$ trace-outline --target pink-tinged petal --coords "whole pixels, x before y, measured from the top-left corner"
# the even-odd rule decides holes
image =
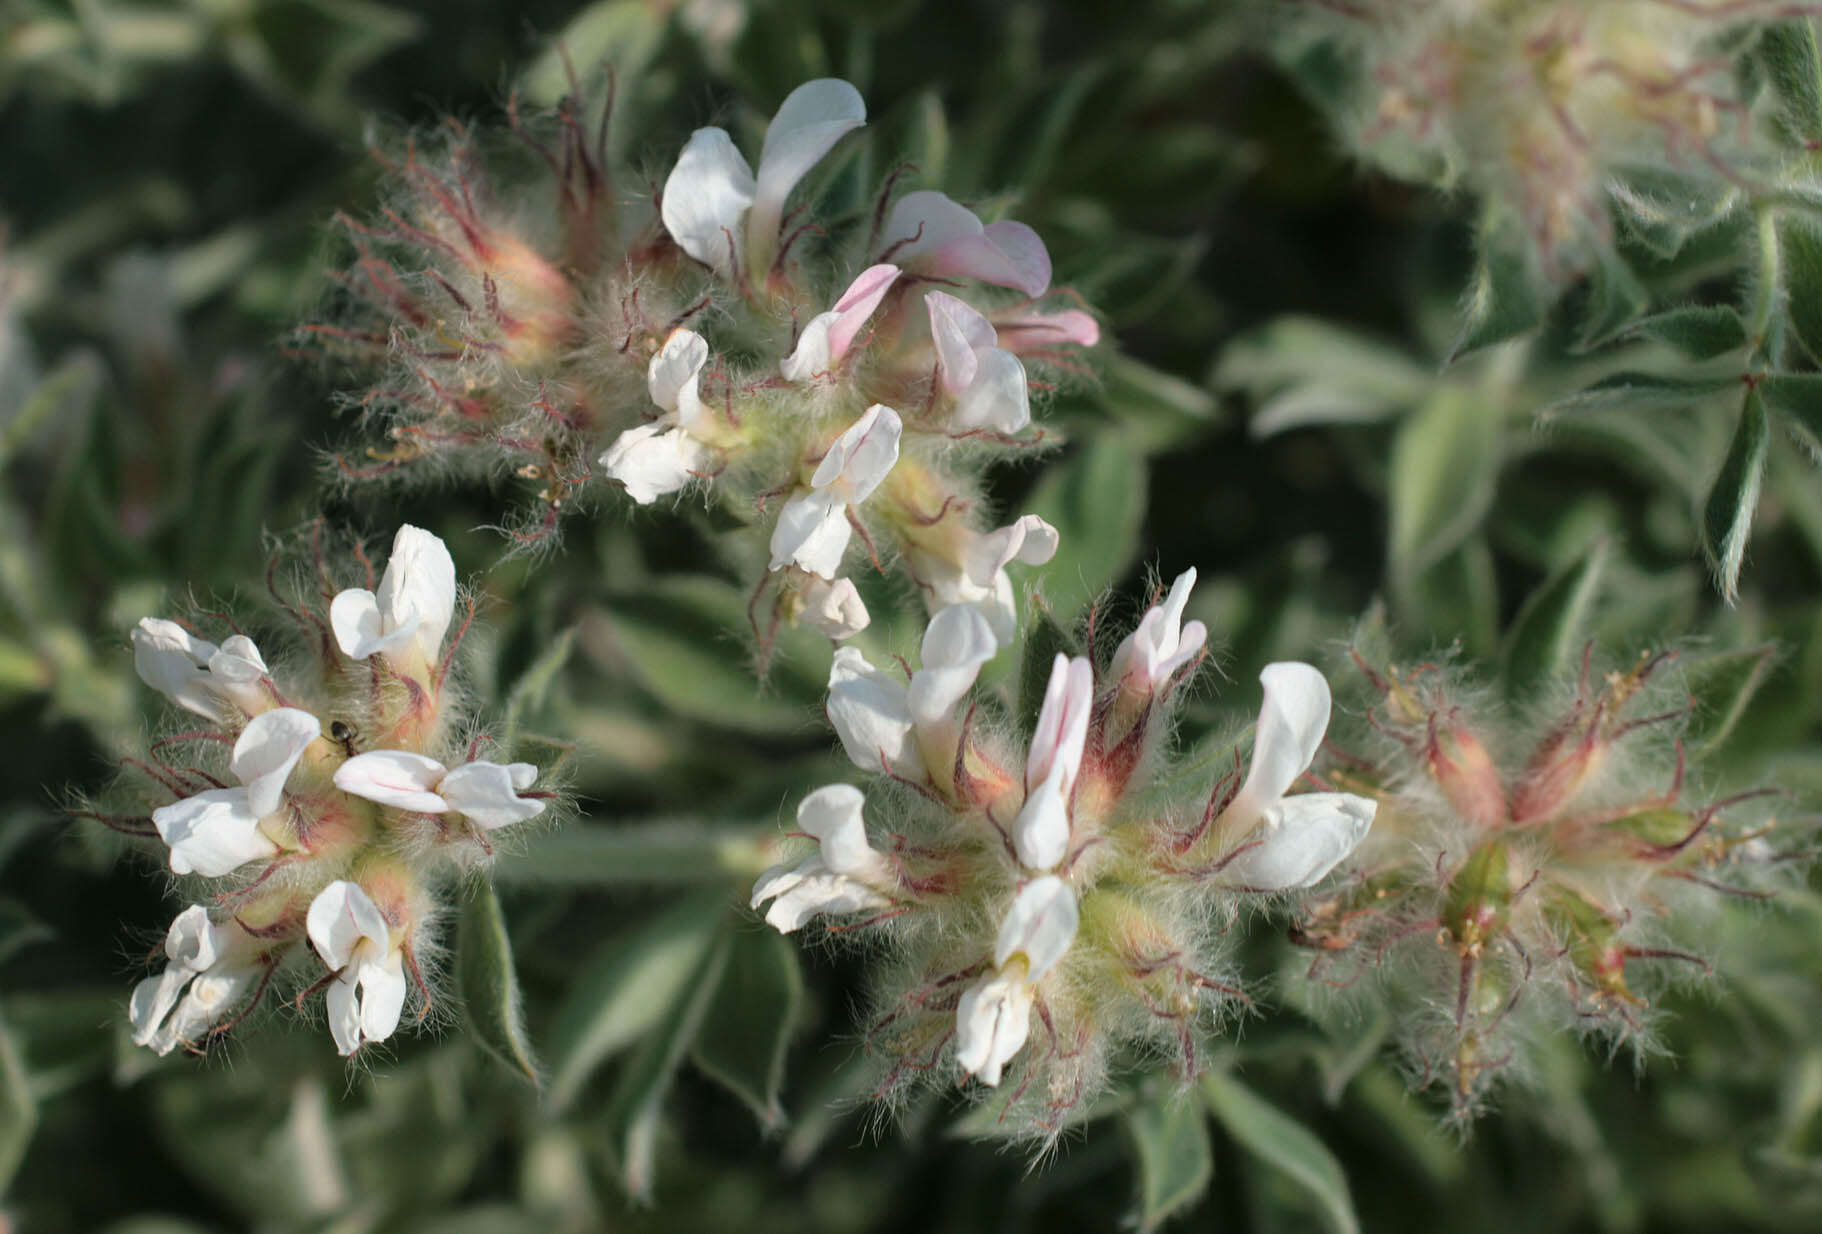
[[[1067,658],[1057,654],[1030,746],[1025,776],[1028,789],[1051,777],[1053,771],[1062,770],[1065,780],[1072,783],[1082,758],[1093,699],[1093,671],[1084,657]]]
[[[528,764],[503,765],[483,760],[476,760],[453,769],[443,780],[438,791],[451,810],[466,817],[484,829],[492,830],[536,817],[546,808],[544,800],[520,798],[516,793],[522,787],[529,787],[529,780],[522,785],[523,769],[530,767],[534,777],[536,768]]]
[[[989,1086],[998,1086],[1006,1064],[1018,1053],[1028,1038],[1034,994],[1019,965],[1012,973],[994,973],[965,989],[957,1003],[956,1058],[965,1073],[973,1075]]]
[[[391,750],[376,750],[363,753],[343,763],[334,774],[334,784],[344,792],[394,808],[427,813],[445,813],[452,807],[438,790],[448,771],[442,762],[414,752]]]
[[[793,565],[826,579],[833,579],[838,572],[852,532],[845,505],[818,492],[793,498],[782,507],[770,540],[770,569],[777,570]]]
[[[700,415],[701,405],[698,390],[699,376],[709,357],[709,347],[705,338],[691,330],[680,328],[673,331],[648,365],[648,391],[653,402],[666,411],[676,413],[680,424],[687,428]]]
[[[625,430],[597,461],[608,475],[623,485],[629,496],[638,504],[649,504],[659,497],[681,490],[710,469],[709,450],[680,427],[669,426],[661,421]]]
[[[336,880],[323,888],[312,901],[306,915],[306,931],[314,949],[328,969],[339,972],[353,961],[363,939],[380,954],[390,947],[390,929],[382,912],[359,884],[348,880]]]
[[[939,191],[921,190],[907,194],[894,203],[882,233],[882,253],[902,266],[908,265],[954,241],[980,236],[985,228],[974,213]]]
[[[454,562],[441,538],[409,524],[399,527],[376,597],[387,631],[410,630],[419,652],[427,660],[434,660],[440,652],[442,641],[454,613],[457,589]]]
[[[662,190],[661,217],[667,232],[685,253],[714,270],[723,280],[731,280],[740,254],[743,220],[754,199],[756,185],[751,169],[724,129],[707,127],[696,130],[684,147]]]
[[[1181,619],[1197,577],[1193,566],[1175,579],[1163,605],[1148,609],[1137,628],[1117,648],[1110,673],[1116,681],[1130,681],[1132,688],[1146,693],[1159,687],[1200,652],[1206,641],[1207,628],[1196,620],[1182,625]]]
[[[900,268],[890,264],[879,264],[868,268],[859,275],[833,307],[837,317],[829,332],[830,359],[838,363],[846,354],[860,330],[872,316],[899,276]]]
[[[1021,432],[1031,421],[1027,375],[1023,365],[1011,352],[998,348],[987,348],[974,353],[976,370],[972,380],[956,400],[950,423],[953,429],[964,431],[983,429],[1005,434]]]
[[[932,290],[925,297],[937,362],[938,383],[947,394],[956,395],[969,388],[975,379],[978,366],[976,352],[996,346],[996,333],[986,317],[965,302],[944,292]]]
[[[1266,823],[1245,840],[1254,846],[1244,849],[1223,868],[1216,881],[1225,886],[1263,892],[1297,890],[1315,885],[1345,859],[1367,834],[1376,813],[1377,801],[1345,793],[1321,792],[1287,797],[1266,812]]]
[[[1054,876],[1044,876],[1030,881],[1020,888],[1001,926],[996,940],[995,965],[1003,968],[1014,955],[1023,954],[1029,966],[1027,980],[1034,982],[1042,979],[1067,952],[1077,932],[1079,917],[1076,895],[1066,882]]]
[[[792,351],[780,364],[780,373],[787,381],[798,382],[808,381],[831,371],[834,362],[830,335],[842,316],[838,312],[830,311],[816,315],[805,324]]]
[[[798,182],[847,133],[866,123],[866,105],[857,90],[844,80],[825,78],[803,83],[788,95],[774,116],[764,139],[748,223],[748,235],[755,265],[770,263],[776,245],[785,201]]]
[[[850,759],[864,771],[884,771],[907,778],[922,779],[924,767],[913,733],[913,720],[907,704],[907,687],[892,675],[871,665],[859,650],[845,646],[836,650],[828,682],[826,713]]]
[[[251,812],[246,788],[229,788],[205,791],[153,811],[151,818],[160,838],[170,847],[170,869],[177,874],[197,873],[210,878],[224,876],[253,861],[275,857],[279,848],[259,829],[260,815]]]
[[[852,579],[840,578],[830,581],[812,576],[799,592],[804,605],[800,619],[832,640],[838,642],[854,636],[870,624],[870,615]]]
[[[1256,729],[1249,777],[1223,815],[1240,827],[1251,823],[1276,804],[1312,763],[1326,731],[1332,702],[1327,682],[1316,668],[1300,662],[1280,662],[1267,665],[1261,674],[1264,698]]]
[[[1099,324],[1093,316],[1081,310],[1065,310],[1053,313],[1026,311],[995,315],[993,321],[1002,347],[1017,352],[1045,349],[1061,345],[1093,346],[1099,341],[1101,333]]]
[[[289,775],[309,745],[321,736],[321,722],[312,714],[297,708],[283,707],[264,712],[252,719],[236,741],[230,761],[230,768],[246,787],[250,806],[256,817],[262,818],[278,809]]]
[[[908,713],[920,724],[937,725],[949,720],[974,683],[982,667],[996,655],[1000,645],[986,617],[970,605],[954,605],[939,611],[928,625],[922,643],[919,669],[913,674],[907,694]]]
[[[865,795],[852,785],[834,783],[808,794],[799,804],[796,815],[798,827],[818,840],[824,865],[834,873],[877,884],[891,877],[891,867],[887,858],[872,848],[868,840],[864,820]]]
[[[883,480],[897,461],[903,424],[895,410],[882,404],[873,404],[836,439],[814,473],[811,484],[814,489],[827,492],[835,500],[851,505],[862,503]]]
[[[1049,288],[1052,272],[1051,262],[1045,246],[1034,230],[1024,224],[1006,221],[987,225],[981,234],[952,240],[922,260],[923,268],[936,275],[970,278],[993,285],[1014,289],[1032,297],[1043,295]]]

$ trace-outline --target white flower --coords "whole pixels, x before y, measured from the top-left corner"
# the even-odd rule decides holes
[[[742,262],[761,274],[771,264],[776,249],[784,205],[793,187],[846,133],[866,123],[865,103],[852,85],[837,79],[820,79],[803,84],[787,96],[768,128],[762,149],[757,178],[724,129],[708,126],[694,131],[664,185],[660,212],[666,230],[688,255],[711,267],[722,279],[731,279]]]
[[[912,673],[909,685],[870,664],[859,650],[847,646],[836,651],[830,675],[827,714],[851,760],[865,771],[883,771],[908,779],[924,779],[925,764],[916,735],[920,727],[934,735],[947,729],[961,700],[966,696],[982,666],[991,660],[999,647],[984,618],[976,610],[964,606],[943,610],[929,623],[922,641],[920,668]]]
[[[1042,296],[1049,288],[1052,271],[1051,261],[1041,238],[1028,225],[1007,221],[984,225],[977,216],[942,193],[928,190],[909,193],[895,203],[883,232],[883,256],[905,268],[936,276],[963,277],[1018,290],[1031,297]]]
[[[353,1055],[365,1042],[384,1040],[396,1029],[407,993],[401,950],[392,944],[390,925],[370,896],[355,882],[340,880],[331,883],[314,898],[305,917],[308,937],[323,962],[336,976],[325,995],[330,1030],[341,1055]]]
[[[792,352],[780,365],[781,374],[790,382],[806,381],[831,370],[842,361],[860,330],[875,311],[900,274],[898,267],[887,264],[871,266],[859,275],[831,309],[812,318],[804,327]]]
[[[804,605],[802,619],[832,640],[838,642],[853,636],[866,628],[870,622],[870,614],[851,579],[841,578],[830,581],[811,575],[799,592]]]
[[[220,646],[194,636],[173,621],[145,617],[131,633],[137,673],[150,687],[187,709],[220,724],[230,724],[236,712],[255,716],[273,704],[264,687],[268,669],[255,644],[245,636],[233,635]]]
[[[813,474],[810,492],[789,499],[781,511],[770,541],[772,571],[793,565],[826,579],[834,579],[850,537],[849,508],[866,500],[885,478],[897,460],[902,425],[898,414],[890,407],[875,403],[835,440]]]
[[[1035,983],[1043,979],[1069,949],[1079,925],[1079,914],[1074,891],[1058,877],[1047,876],[1032,880],[1019,890],[995,940],[994,971],[962,993],[957,1005],[956,1058],[966,1074],[974,1075],[990,1087],[998,1085],[1005,1065],[1016,1055],[1028,1038]]]
[[[934,611],[951,605],[971,605],[985,615],[996,638],[1002,644],[1010,643],[1016,634],[1017,611],[1007,567],[1014,562],[1038,566],[1052,559],[1060,542],[1056,529],[1038,515],[1025,515],[1008,525],[987,533],[964,532],[957,556],[943,556],[919,547],[909,550],[915,575],[927,590],[927,604]]]
[[[443,542],[433,534],[408,524],[399,528],[377,593],[363,589],[347,589],[334,596],[330,610],[331,625],[342,652],[354,660],[365,660],[377,652],[396,664],[410,664],[414,658],[428,666],[437,663],[445,633],[452,619],[456,597],[455,565]]]
[[[1247,845],[1222,869],[1217,882],[1256,891],[1291,890],[1311,886],[1325,876],[1363,839],[1374,817],[1377,802],[1348,793],[1323,792],[1288,797],[1284,795],[1312,763],[1326,731],[1331,709],[1330,690],[1320,671],[1299,661],[1268,664],[1259,677],[1265,693],[1256,731],[1252,760],[1246,782],[1222,815],[1222,826]]]
[[[756,909],[768,900],[772,901],[765,920],[782,933],[792,933],[815,915],[835,915],[889,907],[892,900],[878,888],[894,884],[891,860],[869,846],[864,823],[864,795],[851,785],[835,784],[813,791],[798,805],[798,827],[819,840],[819,850],[794,868],[780,865],[768,871],[756,882],[749,905]]]
[[[1021,864],[1032,870],[1050,870],[1062,863],[1070,842],[1070,800],[1082,760],[1094,694],[1093,670],[1086,658],[1069,659],[1059,654],[1055,660],[1027,759],[1025,778],[1027,797],[1013,825],[1014,846]]]
[[[710,355],[707,341],[694,331],[681,328],[673,331],[648,365],[648,389],[653,402],[666,412],[657,421],[624,431],[598,460],[610,477],[622,483],[635,502],[647,505],[660,496],[680,490],[709,469],[712,460],[707,447],[694,434],[705,413],[699,392],[700,375]]]
[[[277,855],[279,847],[260,829],[259,822],[279,809],[288,777],[308,746],[321,735],[320,721],[308,712],[288,707],[266,711],[253,718],[242,732],[231,754],[230,769],[243,786],[208,790],[153,811],[152,820],[159,835],[170,847],[171,870],[177,874],[199,873],[207,877],[222,877],[250,861]]]
[[[529,763],[500,764],[483,760],[470,761],[451,770],[439,761],[415,752],[375,749],[346,760],[333,776],[336,786],[346,792],[391,807],[428,814],[458,813],[489,831],[538,816],[545,809],[545,801],[516,796],[537,781],[537,767]]]
[[[1207,629],[1199,620],[1182,625],[1181,618],[1198,575],[1193,567],[1177,577],[1163,605],[1148,608],[1137,628],[1119,645],[1112,662],[1111,677],[1141,694],[1149,694],[1168,682],[1177,671],[1194,659],[1206,643]]]
[[[1019,432],[1030,423],[1028,386],[1024,366],[1014,354],[999,347],[997,334],[991,322],[973,307],[947,293],[931,290],[925,296],[937,361],[937,384],[954,402],[950,425],[959,430],[989,429],[1006,434]]]
[[[134,1043],[165,1055],[180,1045],[192,1045],[223,1018],[259,972],[252,940],[240,929],[212,923],[204,906],[194,905],[178,915],[169,928],[165,944],[168,965],[160,974],[137,983],[128,1005]]]

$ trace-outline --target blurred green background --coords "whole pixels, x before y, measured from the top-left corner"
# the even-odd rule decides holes
[[[1152,1090],[1074,1135],[1042,1166],[954,1135],[940,1101],[882,1125],[855,1101],[851,1020],[862,963],[758,934],[737,901],[795,792],[843,773],[819,714],[826,650],[803,639],[759,690],[740,641],[742,592],[703,517],[577,522],[551,557],[497,563],[508,483],[385,495],[330,487],[320,449],[361,440],[334,400],[348,376],[289,347],[341,259],[328,218],[372,209],[382,188],[363,135],[495,120],[511,91],[547,107],[563,89],[556,38],[594,89],[611,63],[621,86],[617,152],[657,184],[689,130],[744,104],[765,115],[802,79],[839,74],[867,97],[876,167],[904,153],[958,200],[1006,194],[1117,339],[1093,388],[1040,410],[1071,442],[1045,466],[996,477],[1005,508],[1042,510],[1065,534],[1044,590],[1064,619],[1106,590],[1128,616],[1152,577],[1199,568],[1198,600],[1236,685],[1191,704],[1186,741],[1246,717],[1252,672],[1272,657],[1328,661],[1375,602],[1408,653],[1455,645],[1490,676],[1529,594],[1599,549],[1604,572],[1587,630],[1616,652],[1674,641],[1757,665],[1704,786],[1784,784],[1798,820],[1822,777],[1815,741],[1822,676],[1822,496],[1809,469],[1775,457],[1738,605],[1721,605],[1694,550],[1698,507],[1732,429],[1697,410],[1535,428],[1535,411],[1613,366],[1575,353],[1572,320],[1444,368],[1475,254],[1472,204],[1381,179],[1351,164],[1261,31],[1274,6],[1175,1],[942,4],[858,0],[365,3],[361,0],[0,1],[0,999],[0,1222],[25,1231],[1098,1230],[1170,1220],[1185,1230],[1810,1230],[1822,1225],[1822,918],[1808,895],[1742,909],[1717,927],[1728,978],[1671,998],[1661,1058],[1590,1058],[1566,1037],[1531,1091],[1510,1091],[1464,1142],[1376,1051],[1384,1024],[1336,1040],[1299,1012],[1294,982],[1217,1059],[1234,1082],[1213,1123],[1155,1125]],[[187,598],[257,611],[271,539],[313,518],[378,538],[404,519],[437,529],[488,592],[476,694],[538,737],[568,744],[583,817],[532,838],[497,871],[531,1032],[551,1083],[544,1101],[458,1027],[397,1040],[391,1058],[348,1072],[317,1028],[280,1013],[203,1060],[158,1059],[126,1042],[124,1001],[175,905],[153,860],[59,813],[71,793],[103,790],[157,712],[133,676],[125,631]],[[679,1033],[681,1020],[724,1021],[716,988],[691,997],[710,954],[746,979],[720,1032]],[[1726,258],[1653,276],[1684,298],[1727,295]],[[650,1207],[627,1202],[629,1135],[658,1139]],[[1258,973],[1297,969],[1270,928],[1249,943]]]

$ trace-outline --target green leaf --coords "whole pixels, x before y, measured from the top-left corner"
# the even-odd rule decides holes
[[[1515,338],[1536,328],[1543,322],[1544,305],[1522,253],[1483,234],[1478,263],[1470,287],[1464,328],[1450,351],[1447,361],[1450,365],[1477,350]]]
[[[1125,574],[1139,554],[1146,505],[1147,475],[1142,454],[1118,434],[1104,431],[1079,443],[1072,452],[1048,467],[1024,508],[1045,518],[1060,531],[1061,541],[1057,554],[1045,572],[1043,588],[1057,622],[1069,626],[1090,600]]]
[[[18,951],[35,943],[47,940],[54,936],[52,930],[34,916],[18,901],[10,897],[0,898],[0,964],[4,964]]]
[[[37,1107],[17,1045],[4,1020],[0,1018],[0,1195],[4,1195],[28,1147],[37,1123]]]
[[[611,600],[606,643],[614,647],[611,668],[630,676],[675,713],[724,728],[771,736],[820,729],[819,711],[825,688],[828,643],[804,629],[778,631],[777,656],[763,688],[749,665],[747,595],[729,583],[703,576],[664,579],[645,592]]]
[[[1738,187],[1719,178],[1683,172],[1658,164],[1633,168],[1609,182],[1609,190],[1632,237],[1660,260],[1674,259],[1697,234],[1709,231],[1730,217],[1745,196]]]
[[[497,897],[491,885],[478,879],[468,890],[458,923],[456,969],[466,1025],[482,1049],[509,1071],[538,1087],[541,1082],[540,1071],[524,1030],[520,991],[509,937]]]
[[[1021,656],[1018,685],[1018,714],[1033,723],[1041,708],[1056,656],[1074,654],[1074,642],[1056,621],[1041,596],[1035,596],[1027,608],[1027,616],[1021,627],[1026,631]]]
[[[1788,418],[1812,446],[1822,445],[1822,373],[1778,373],[1767,375],[1760,379],[1757,389],[1768,410]]]
[[[1684,673],[1694,705],[1684,738],[1697,753],[1712,751],[1724,744],[1746,712],[1750,702],[1769,674],[1776,657],[1776,647],[1768,644],[1759,647],[1698,657],[1685,664]]]
[[[1215,1118],[1242,1148],[1295,1181],[1316,1203],[1329,1228],[1337,1234],[1357,1234],[1360,1228],[1342,1166],[1325,1145],[1307,1128],[1252,1092],[1230,1074],[1213,1070],[1202,1079],[1202,1091]]]
[[[1326,423],[1355,423],[1381,420],[1418,401],[1433,382],[1432,374],[1396,348],[1315,319],[1291,316],[1273,321],[1236,339],[1224,350],[1213,381],[1219,388],[1247,391],[1259,404],[1248,427],[1251,435],[1260,439],[1296,427]]]
[[[1812,27],[1805,18],[1769,25],[1760,34],[1755,53],[1778,107],[1774,122],[1791,145],[1799,149],[1813,149],[1822,139],[1822,62]]]
[[[1409,582],[1464,541],[1478,525],[1493,499],[1500,461],[1501,437],[1497,410],[1480,402],[1473,393],[1454,386],[1441,386],[1421,408],[1402,422],[1392,446],[1388,498],[1390,509],[1389,549],[1393,574]]]
[[[1788,324],[1801,346],[1812,360],[1822,362],[1822,229],[1809,219],[1793,213],[1778,218],[1777,233],[1782,280],[1786,291],[1784,303]]]
[[[1587,296],[1583,302],[1582,320],[1575,350],[1584,351],[1599,347],[1626,329],[1650,305],[1650,295],[1631,268],[1614,252],[1603,247],[1589,276]]]
[[[524,851],[502,856],[494,870],[495,881],[505,885],[536,884],[551,886],[608,886],[728,884],[751,880],[767,866],[766,848],[775,832],[768,826],[743,824],[709,826],[685,817],[632,824],[599,825],[580,822],[539,838]]]
[[[1152,453],[1175,448],[1218,425],[1217,401],[1208,390],[1116,352],[1103,366],[1097,400],[1116,419],[1129,427]]]
[[[1769,440],[1768,420],[1764,402],[1757,390],[1749,390],[1743,403],[1739,423],[1725,459],[1708,495],[1703,514],[1704,547],[1723,597],[1730,605],[1737,597],[1738,581],[1765,471]]]
[[[1610,546],[1604,537],[1596,541],[1584,555],[1559,570],[1527,598],[1508,633],[1504,650],[1504,677],[1507,694],[1515,697],[1530,694],[1556,679],[1574,663],[1584,640],[1598,599]]]
[[[582,965],[558,1011],[550,1033],[551,1061],[548,1103],[559,1114],[577,1098],[596,1069],[611,1056],[651,1031],[673,1007],[684,999],[716,936],[727,899],[722,893],[692,896],[639,928],[606,941]]]
[[[655,53],[667,26],[668,14],[641,0],[600,0],[580,11],[551,41],[551,46],[526,70],[521,80],[527,99],[541,106],[554,106],[569,93],[569,76],[564,63],[565,53],[578,74],[586,79],[602,62],[611,65],[619,83],[632,82]]]
[[[1539,410],[1540,419],[1569,413],[1575,414],[1623,409],[1656,409],[1680,407],[1696,403],[1739,384],[1738,377],[1680,378],[1640,372],[1622,372],[1605,377],[1579,391],[1559,399]]]
[[[1205,1193],[1213,1174],[1213,1162],[1204,1109],[1190,1094],[1173,1094],[1148,1099],[1125,1112],[1126,1126],[1136,1150],[1138,1170],[1137,1224],[1142,1231],[1154,1230],[1179,1211],[1195,1203]]]
[[[516,755],[517,737],[526,710],[535,711],[542,706],[552,683],[567,661],[574,643],[576,629],[572,626],[561,633],[526,669],[511,688],[501,726],[501,747],[509,757]]]
[[[683,971],[684,982],[677,995],[665,1007],[638,1052],[628,1062],[607,1105],[605,1120],[623,1188],[635,1202],[650,1203],[655,1179],[655,1152],[663,1100],[673,1081],[676,1070],[696,1038],[723,977],[729,957],[730,939],[725,932],[715,931],[709,952],[695,965]]]
[[[1629,337],[1644,337],[1666,344],[1691,360],[1707,360],[1738,350],[1747,344],[1746,328],[1736,309],[1725,306],[1694,306],[1657,313],[1634,322],[1624,333]]]
[[[784,1117],[779,1101],[786,1053],[799,1023],[803,994],[803,982],[795,950],[784,937],[768,927],[744,925],[735,929],[729,944],[729,963],[692,1050],[694,1064],[745,1102],[769,1131],[782,1125]]]

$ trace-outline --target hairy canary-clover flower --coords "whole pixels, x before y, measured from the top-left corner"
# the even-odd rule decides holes
[[[540,771],[533,764],[490,762],[450,676],[473,606],[450,637],[460,602],[454,565],[441,539],[407,525],[398,531],[382,579],[339,589],[319,544],[311,593],[291,601],[273,594],[293,624],[296,644],[274,670],[249,638],[237,632],[217,646],[173,621],[146,618],[133,633],[136,667],[148,685],[209,723],[162,736],[143,760],[129,760],[167,800],[144,815],[79,812],[129,834],[162,840],[171,873],[229,881],[179,915],[165,940],[166,968],[136,988],[129,1007],[135,1041],[165,1054],[179,1046],[198,1051],[253,1012],[283,972],[308,994],[321,990],[337,1050],[346,1055],[392,1035],[413,992],[425,1014],[434,1003],[425,961],[434,952],[440,899],[450,883],[486,862],[493,831],[543,814],[551,793],[532,789]]]
[[[458,126],[435,155],[413,147],[392,164],[400,196],[369,224],[343,219],[359,258],[342,282],[368,320],[306,329],[315,341],[386,367],[384,380],[358,397],[362,410],[390,421],[391,447],[343,467],[349,478],[506,469],[538,483],[545,517],[516,534],[529,543],[555,529],[559,511],[586,501],[627,508],[679,499],[708,500],[750,527],[755,632],[766,642],[778,621],[804,621],[837,640],[865,628],[869,615],[850,575],[856,562],[908,575],[935,611],[960,602],[981,606],[1003,641],[1012,635],[1009,564],[1042,564],[1055,549],[1054,533],[1028,517],[994,532],[979,476],[995,460],[1049,446],[1055,435],[1032,425],[1033,395],[1081,366],[1075,355],[1100,337],[1093,315],[1060,303],[1046,246],[1028,225],[980,216],[933,188],[899,193],[905,167],[891,172],[869,210],[830,213],[819,201],[815,174],[865,127],[866,105],[848,82],[822,78],[791,91],[766,129],[755,170],[733,136],[717,126],[695,130],[659,186],[602,164],[599,132],[588,134],[574,99],[558,108],[553,146],[508,110],[510,126],[556,173],[506,198]]]
[[[812,792],[798,808],[798,829],[819,845],[810,856],[766,873],[753,889],[753,905],[785,933],[818,921],[836,936],[868,940],[881,960],[865,1045],[880,1065],[875,1097],[890,1102],[918,1081],[964,1085],[996,1107],[1007,1136],[1051,1142],[1116,1071],[1165,1055],[1193,1075],[1209,1032],[1244,1002],[1223,933],[1241,907],[1315,885],[1358,843],[1373,818],[1374,802],[1342,793],[1291,793],[1314,757],[1329,715],[1327,683],[1307,664],[1271,664],[1245,788],[1231,772],[1213,785],[1174,766],[1167,752],[1175,698],[1203,653],[1206,628],[1181,621],[1194,575],[1189,573],[1099,668],[1091,633],[1086,655],[1056,655],[1039,712],[1029,729],[975,691],[977,674],[1000,646],[986,613],[966,603],[941,609],[928,625],[918,666],[903,680],[849,648],[839,649],[830,679],[829,715],[851,760],[876,777],[868,792],[843,783]]]
[[[1346,880],[1307,906],[1291,937],[1319,951],[1309,975],[1336,990],[1343,1007],[1363,998],[1388,1003],[1417,1083],[1445,1085],[1457,1117],[1473,1114],[1499,1076],[1524,1077],[1534,1049],[1548,1036],[1566,1032],[1648,1048],[1650,1004],[1635,988],[1657,989],[1673,977],[1709,973],[1702,947],[1715,896],[1766,897],[1785,858],[1765,839],[1772,825],[1742,821],[1742,807],[1767,793],[1747,792],[1699,805],[1686,801],[1687,757],[1680,730],[1693,704],[1675,682],[1669,654],[1652,655],[1594,681],[1589,648],[1574,686],[1557,707],[1528,712],[1474,692],[1448,665],[1427,664],[1408,672],[1359,664],[1378,696],[1358,753],[1349,750],[1332,779],[1379,801],[1372,839],[1354,854]]]

